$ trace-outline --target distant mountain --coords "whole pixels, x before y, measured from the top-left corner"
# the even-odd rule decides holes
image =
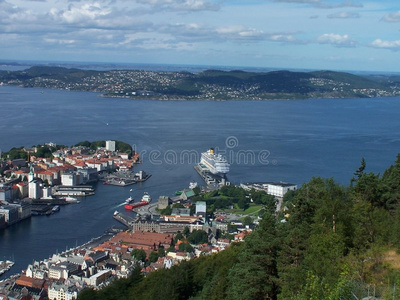
[[[278,99],[334,98],[359,97],[380,97],[400,95],[400,77],[379,75],[361,76],[343,72],[324,71],[302,72],[284,71],[259,72],[208,70],[196,74],[188,72],[163,72],[136,70],[119,70],[103,71],[81,70],[82,69],[45,66],[37,66],[21,71],[0,71],[0,83],[28,87],[54,88],[72,90],[101,92],[104,96],[113,97],[124,97],[144,99],[177,100],[255,100]]]

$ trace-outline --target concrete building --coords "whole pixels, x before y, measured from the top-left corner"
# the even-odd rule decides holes
[[[160,196],[158,200],[158,209],[162,210],[163,209],[167,208],[167,207],[171,202],[170,198],[166,196]]]
[[[116,144],[115,141],[108,140],[107,142],[106,140],[106,150],[110,151],[115,152],[116,148]]]
[[[21,204],[17,206],[18,210],[18,214],[19,220],[22,220],[31,217],[31,207],[32,207],[30,203],[28,202],[22,202]]]
[[[98,173],[96,168],[81,168],[83,169],[79,169],[77,172],[80,176],[82,179],[82,184],[86,184],[92,182],[96,182],[98,179]]]
[[[28,197],[31,199],[37,199],[41,198],[42,194],[42,193],[39,181],[35,179],[34,179],[30,181],[29,182]]]
[[[12,189],[9,187],[5,185],[2,185],[2,187],[0,187],[0,201],[4,201],[8,202],[11,201],[12,197]]]
[[[70,300],[77,299],[78,295],[77,287],[73,286],[69,286],[61,283],[55,282],[54,281],[48,289],[48,298],[52,300]]]
[[[200,216],[205,217],[206,215],[206,202],[202,201],[197,201],[196,204],[196,216]]]
[[[75,186],[77,184],[76,179],[76,174],[74,173],[63,173],[61,177],[61,182],[63,186]]]
[[[293,191],[297,190],[297,186],[298,185],[289,183],[283,182],[264,182],[259,183],[243,183],[239,186],[246,190],[250,190],[253,189],[257,190],[264,191],[268,194],[277,197],[282,198],[287,192],[291,190]]]
[[[5,217],[5,221],[7,225],[11,225],[17,222],[18,222],[19,218],[18,217],[18,206],[16,205],[7,205],[3,206],[0,206],[0,214],[4,215]]]
[[[291,190],[294,191],[297,189],[297,185],[289,183],[279,182],[281,183],[268,183],[267,186],[267,193],[274,196],[279,197],[283,197],[287,192]]]
[[[66,279],[72,274],[78,271],[78,266],[74,264],[66,262],[61,262],[63,263],[55,264],[51,265],[49,269],[49,273],[48,277],[51,279],[55,279],[57,280],[62,279]]]

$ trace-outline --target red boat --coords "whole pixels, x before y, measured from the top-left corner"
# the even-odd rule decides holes
[[[144,195],[140,201],[141,202],[135,203],[128,203],[124,205],[125,209],[130,210],[147,205],[152,201],[152,200],[148,194],[149,193],[144,193]],[[129,199],[128,197],[127,201]]]

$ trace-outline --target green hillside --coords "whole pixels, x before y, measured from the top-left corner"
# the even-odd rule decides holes
[[[130,278],[116,281],[108,287],[97,292],[90,290],[85,291],[79,295],[79,299],[238,299],[360,299],[373,294],[380,299],[400,299],[400,154],[396,162],[381,175],[366,171],[365,161],[363,159],[360,168],[356,170],[349,186],[341,186],[332,179],[313,178],[298,190],[287,195],[284,200],[285,211],[276,216],[270,212],[266,213],[255,232],[249,235],[243,243],[234,244],[225,251],[209,256],[205,256],[174,266],[170,270],[163,269],[152,273],[144,278],[137,269]]]
[[[96,71],[47,66],[35,66],[23,71],[5,72],[0,72],[0,82],[7,84],[28,87],[55,88],[70,90],[79,90],[100,92],[109,97],[124,97],[141,99],[184,100],[250,100],[328,98],[380,97],[400,95],[400,82],[397,76],[382,75],[360,76],[343,72],[324,71],[304,72],[285,71],[259,72],[247,72],[239,70],[226,71],[218,70],[207,70],[199,73],[179,72],[162,72],[135,70],[116,70],[100,72]]]

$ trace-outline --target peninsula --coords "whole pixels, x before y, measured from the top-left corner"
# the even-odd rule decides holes
[[[287,71],[257,72],[207,70],[199,73],[181,72],[169,72],[134,70],[121,70],[99,71],[47,66],[36,66],[20,71],[0,71],[0,85],[15,85],[25,87],[32,87],[97,92],[106,97],[119,97],[135,99],[174,100],[248,100],[334,98],[363,98],[400,96],[400,76],[380,75],[360,76],[348,73],[328,71],[300,72]]]

